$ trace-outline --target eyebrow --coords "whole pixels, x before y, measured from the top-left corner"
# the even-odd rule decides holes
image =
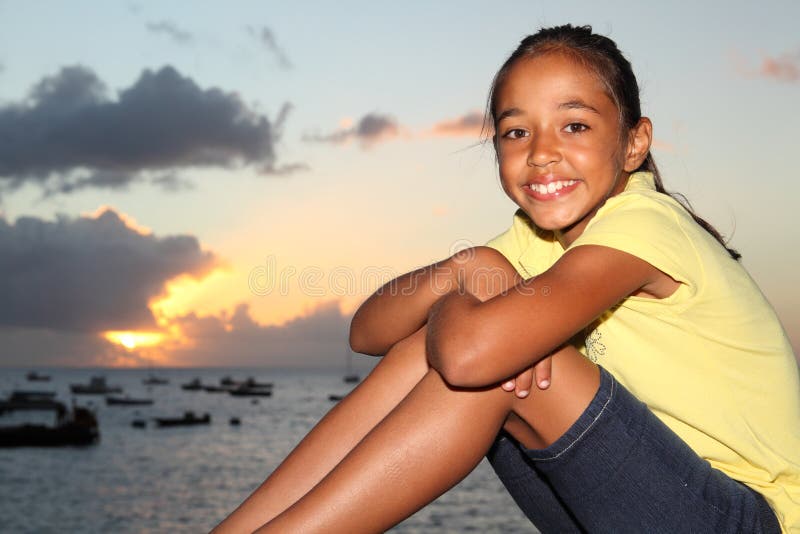
[[[500,113],[497,117],[495,122],[498,123],[506,118],[516,116],[522,114],[522,110],[518,108],[509,108]]]
[[[558,106],[559,109],[574,109],[585,110],[600,115],[600,112],[594,107],[579,99],[574,99],[560,103]],[[499,123],[506,118],[516,116],[523,114],[522,110],[520,108],[512,107],[503,111],[497,116],[496,123]]]
[[[565,102],[559,104],[558,109],[579,109],[589,111],[595,113],[599,115],[601,113],[595,108],[587,104],[579,99],[575,99]]]

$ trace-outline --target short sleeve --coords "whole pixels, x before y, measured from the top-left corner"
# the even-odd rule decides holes
[[[621,193],[609,199],[590,222],[581,236],[573,242],[569,249],[585,245],[597,245],[613,248],[638,257],[685,285],[694,293],[702,284],[704,276],[703,269],[695,244],[686,232],[687,225],[697,225],[686,210],[670,197],[654,192],[637,192]]]

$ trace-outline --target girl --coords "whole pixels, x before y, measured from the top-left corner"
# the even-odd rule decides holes
[[[323,418],[273,474],[217,530],[225,532],[380,532],[399,522],[463,479],[487,453],[499,476],[531,521],[543,532],[783,532],[800,530],[800,386],[795,358],[774,312],[714,229],[665,192],[650,153],[652,124],[640,111],[637,83],[629,64],[612,41],[582,26],[544,29],[524,40],[495,76],[488,104],[503,189],[520,206],[510,230],[488,244],[401,277],[372,295],[354,315],[350,343],[357,352],[386,355],[367,379]],[[499,386],[551,354],[552,382],[545,390],[516,397]]]

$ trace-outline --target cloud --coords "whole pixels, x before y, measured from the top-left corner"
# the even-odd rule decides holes
[[[319,306],[303,316],[294,319],[282,325],[260,325],[251,318],[247,304],[240,304],[233,313],[216,316],[199,316],[192,314],[174,319],[172,324],[178,327],[191,344],[169,351],[168,360],[175,365],[230,366],[306,366],[343,365],[347,347],[347,338],[351,316],[343,314],[337,302],[328,302]]]
[[[25,101],[0,107],[0,184],[12,190],[25,183],[35,183],[50,192],[70,192],[89,187],[122,188],[149,173],[160,174],[184,167],[214,167],[231,168],[252,164],[267,174],[276,168],[275,146],[291,106],[285,104],[274,122],[248,108],[237,95],[214,88],[204,89],[172,67],[166,66],[156,71],[145,70],[133,85],[121,91],[116,99],[109,98],[104,84],[90,69],[81,66],[65,67],[54,76],[46,77],[36,84]]]
[[[130,365],[145,366],[154,362],[170,366],[307,367],[344,366],[347,347],[347,336],[351,316],[342,312],[337,302],[327,302],[282,325],[262,325],[253,320],[247,304],[241,303],[232,313],[226,312],[215,315],[200,316],[193,313],[170,319],[169,330],[180,332],[182,341],[158,347],[127,349],[90,332],[68,332],[42,328],[0,328],[0,365],[67,366],[101,366]]]
[[[397,137],[401,131],[397,122],[391,116],[374,113],[369,113],[360,119],[355,126],[341,128],[329,134],[306,134],[302,139],[309,142],[322,142],[338,144],[343,144],[353,140],[359,141],[365,149],[378,142]]]
[[[92,367],[115,366],[145,366],[153,363],[138,354],[127,351],[120,345],[114,344],[97,335],[84,332],[62,331],[40,328],[0,328],[0,366],[87,366]]]
[[[13,225],[0,218],[0,307],[0,326],[11,327],[44,328],[52,330],[95,332],[107,330],[147,329],[157,327],[149,306],[151,300],[165,293],[165,284],[171,279],[185,275],[201,279],[221,264],[213,253],[202,250],[196,238],[188,235],[158,237],[142,230],[125,220],[125,216],[107,208],[95,215],[76,218],[60,217],[53,222],[31,217],[20,217]]]
[[[278,45],[273,32],[268,27],[264,26],[259,29],[252,27],[247,28],[249,34],[260,42],[276,59],[281,67],[285,69],[291,69],[292,65],[282,48]]]
[[[148,22],[146,25],[147,30],[155,34],[163,34],[167,36],[177,43],[184,44],[192,42],[194,38],[190,32],[180,29],[172,22],[164,20],[165,21],[153,22]]]
[[[442,137],[471,137],[476,138],[480,137],[484,127],[484,114],[476,109],[456,118],[444,120],[433,125],[430,131],[430,135]]]
[[[794,82],[800,80],[800,53],[792,55],[786,54],[776,58],[767,57],[763,58],[759,71],[763,77],[785,82]]]
[[[735,67],[739,74],[747,78],[761,78],[790,83],[800,81],[800,50],[793,53],[788,52],[777,56],[771,56],[762,54],[761,62],[756,69],[751,67],[748,61],[743,55],[736,51],[731,51],[731,57]]]

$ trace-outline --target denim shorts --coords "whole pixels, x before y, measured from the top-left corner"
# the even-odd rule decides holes
[[[539,450],[525,448],[505,433],[501,433],[487,456],[498,476],[527,517],[542,533],[592,532],[637,533],[780,533],[781,529],[774,513],[761,495],[717,470],[701,458],[602,367],[599,390],[585,411],[566,433],[550,446]]]

